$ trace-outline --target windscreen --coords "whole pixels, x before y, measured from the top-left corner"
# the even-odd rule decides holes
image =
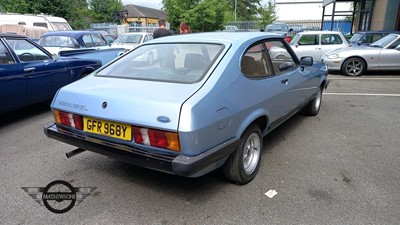
[[[224,45],[215,44],[193,43],[161,43],[159,44],[144,45],[137,48],[99,72],[97,76],[105,76],[127,78],[132,79],[151,80],[165,82],[188,83],[194,83],[200,81],[221,52]]]

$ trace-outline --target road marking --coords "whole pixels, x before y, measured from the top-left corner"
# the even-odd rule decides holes
[[[367,78],[361,77],[332,77],[328,76],[328,79],[331,80],[400,80],[400,77],[371,77]]]
[[[330,93],[325,92],[322,94],[327,95],[340,95],[345,96],[343,95],[350,96],[377,96],[394,97],[400,97],[400,94],[381,94],[359,93]]]

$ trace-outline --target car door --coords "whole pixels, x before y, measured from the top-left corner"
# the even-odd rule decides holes
[[[294,55],[292,55],[290,49],[286,45],[281,42],[275,41],[264,42],[266,46],[275,46],[273,47],[268,47],[272,65],[273,70],[275,75],[280,79],[282,84],[284,84],[287,89],[284,95],[286,103],[285,103],[288,108],[285,109],[286,113],[290,113],[304,103],[315,91],[310,87],[315,87],[318,80],[314,80],[310,79],[311,73],[307,68],[302,68],[298,65]],[[281,48],[280,53],[284,52],[284,55],[276,55],[274,52],[277,47]]]
[[[321,39],[320,57],[329,51],[343,47],[345,47],[344,43],[342,39],[339,34],[321,34],[321,36],[320,41]],[[320,58],[319,60],[316,61],[320,61]]]
[[[0,39],[0,100],[0,112],[3,111],[21,106],[25,104],[26,98],[26,89],[27,91],[26,81],[24,77],[24,73],[22,69],[19,64],[17,64],[11,53],[9,48],[7,48],[4,41]]]
[[[317,34],[302,34],[298,40],[297,43],[294,43],[293,49],[298,57],[299,58],[300,58],[304,56],[311,56],[316,61],[320,61],[321,56],[321,48],[319,39],[320,39],[319,35]]]
[[[400,45],[400,37],[398,37],[396,41],[393,43],[387,48],[382,49],[379,56],[379,67],[387,70],[390,69],[396,70],[400,69],[400,50],[396,49],[395,48]]]
[[[7,41],[13,50],[21,68],[22,68],[22,75],[24,76],[26,84],[26,103],[32,103],[52,98],[57,90],[61,87],[69,83],[69,74],[65,62],[53,59],[49,53],[44,51],[31,42],[24,38],[16,38],[8,37]]]

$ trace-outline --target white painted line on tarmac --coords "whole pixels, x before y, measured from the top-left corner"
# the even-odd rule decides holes
[[[378,94],[366,93],[333,93],[325,92],[322,94],[327,95],[332,95],[349,96],[376,96],[393,97],[400,97],[400,94],[382,94],[376,93]]]
[[[400,77],[371,77],[367,78],[361,77],[334,77],[328,76],[328,80],[400,80]]]

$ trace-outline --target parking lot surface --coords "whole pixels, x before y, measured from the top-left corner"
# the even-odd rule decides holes
[[[317,117],[306,117],[296,115],[266,137],[260,171],[252,182],[243,186],[238,186],[225,181],[221,172],[217,171],[196,179],[180,177],[149,170],[124,163],[90,152],[86,152],[69,159],[64,154],[76,148],[48,138],[43,133],[43,125],[51,123],[53,119],[49,109],[49,103],[42,104],[0,115],[0,175],[1,185],[0,224],[230,224],[398,224],[400,208],[400,75],[393,74],[369,75],[353,78],[336,75],[329,75],[331,82],[324,94],[321,111]],[[64,180],[76,187],[97,187],[94,191],[78,205],[63,214],[52,213],[26,193],[21,187],[43,187],[55,180]],[[271,189],[278,193],[271,199],[264,194]]]

